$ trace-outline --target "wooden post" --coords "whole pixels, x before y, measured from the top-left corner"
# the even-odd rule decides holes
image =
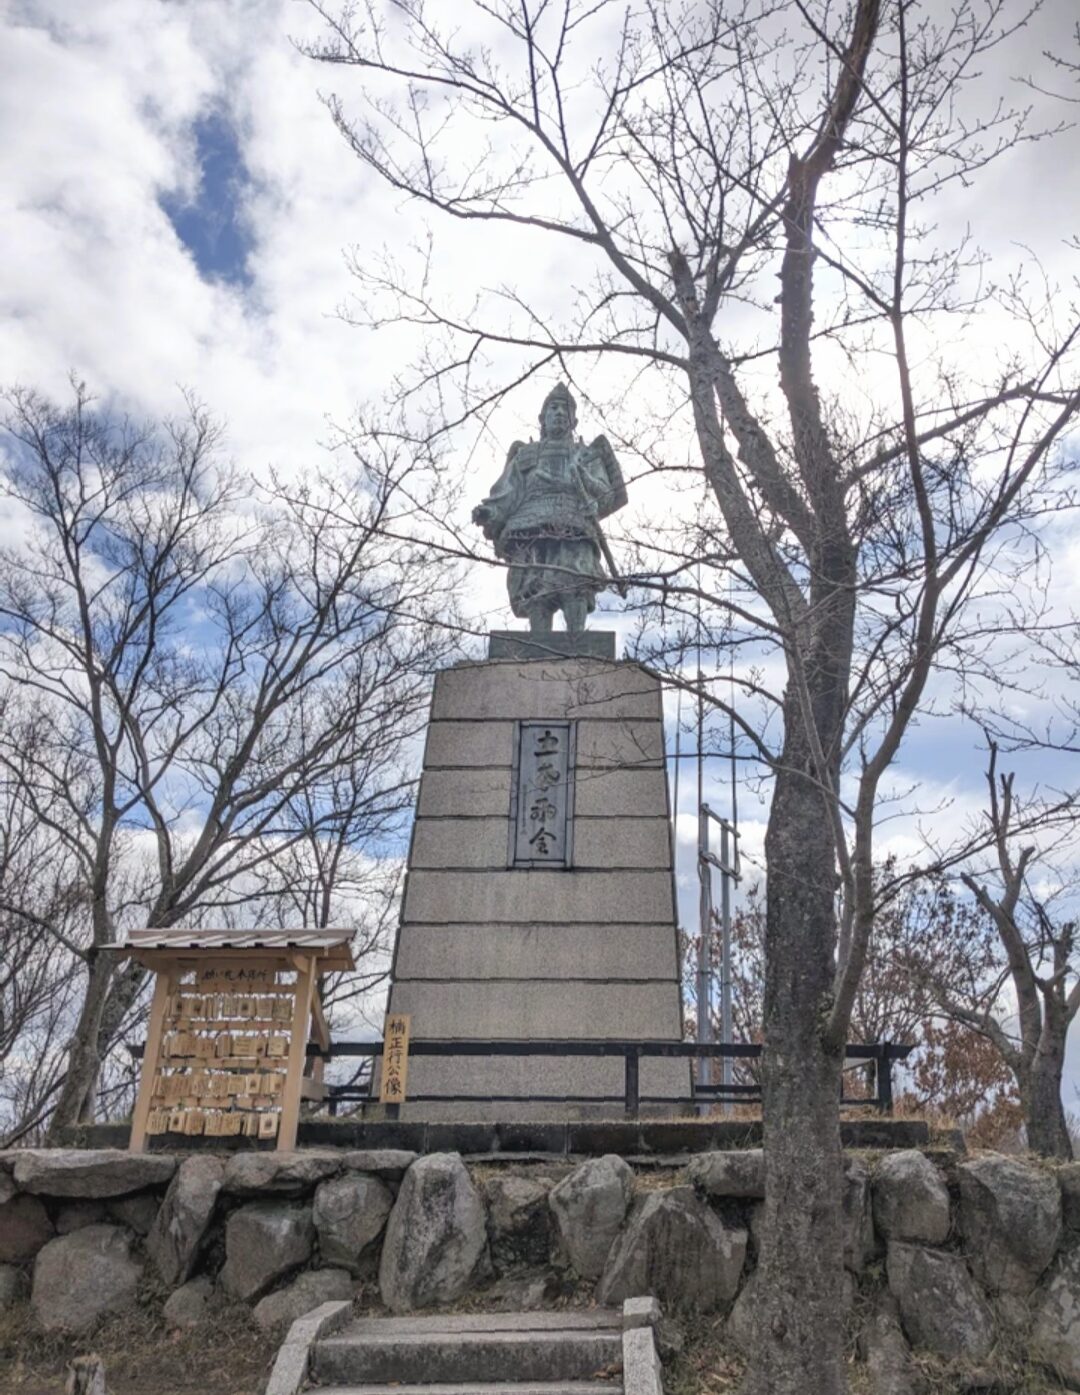
[[[297,969],[287,1070],[284,1088],[277,1144],[278,1150],[293,1150],[296,1146],[302,1085],[315,982],[316,957],[298,955],[293,958]]]
[[[379,1100],[390,1110],[399,1108],[407,1095],[408,1057],[411,1028],[411,1015],[404,1013],[387,1014],[384,1029],[384,1046],[381,1067]],[[398,1117],[396,1112],[387,1117]]]
[[[331,1048],[331,1037],[321,998],[323,976],[319,975],[313,992],[312,1009],[312,1017],[313,1035],[322,1052],[328,1052]],[[311,1068],[311,1078],[320,1085],[324,1080],[325,1064],[326,1059],[323,1054],[313,1058]]]
[[[146,1127],[160,1064],[163,1027],[168,1001],[176,976],[176,965],[169,964],[160,966],[156,974],[148,1027],[148,1034],[143,1056],[136,1102],[133,1113],[129,1144],[129,1151],[142,1151],[145,1145]]]
[[[893,1091],[892,1070],[893,1058],[890,1043],[886,1042],[881,1044],[876,1064],[878,1079],[878,1103],[880,1112],[886,1115],[891,1115],[893,1110]]]

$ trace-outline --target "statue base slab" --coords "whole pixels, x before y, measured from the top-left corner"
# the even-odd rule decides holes
[[[492,660],[527,660],[547,658],[585,657],[612,660],[616,659],[616,632],[606,630],[588,630],[579,632],[555,631],[544,634],[527,631],[496,630],[489,633],[488,658]]]

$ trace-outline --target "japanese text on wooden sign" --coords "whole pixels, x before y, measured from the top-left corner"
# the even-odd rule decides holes
[[[407,1083],[409,1038],[411,1019],[410,1014],[392,1013],[387,1016],[384,1031],[384,1041],[379,1098],[381,1103],[399,1104],[405,1100]]]
[[[285,1087],[295,998],[295,972],[234,964],[218,964],[184,972],[177,979],[167,1002],[158,1060],[144,1066],[154,1071],[153,1090],[146,1128],[148,1134],[176,1133],[225,1137],[239,1135],[270,1139],[277,1137]]]

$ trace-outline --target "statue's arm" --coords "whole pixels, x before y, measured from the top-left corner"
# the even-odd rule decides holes
[[[521,486],[520,473],[516,465],[516,456],[524,443],[516,440],[510,448],[503,471],[487,497],[472,512],[473,522],[482,526],[486,537],[493,540],[518,503]]]
[[[625,483],[618,460],[612,447],[606,436],[600,434],[589,446],[586,458],[588,462],[587,469],[586,487],[596,501],[598,517],[603,518],[624,507],[628,501]]]

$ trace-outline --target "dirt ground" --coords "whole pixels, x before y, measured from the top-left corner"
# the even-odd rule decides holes
[[[228,1308],[193,1332],[167,1333],[156,1305],[146,1305],[129,1314],[105,1322],[89,1339],[44,1336],[31,1330],[26,1308],[0,1316],[0,1391],[5,1395],[57,1395],[64,1390],[67,1367],[73,1357],[93,1353],[103,1359],[109,1395],[228,1395],[258,1395],[266,1382],[279,1342],[252,1326],[249,1310],[243,1307]]]
[[[138,1309],[105,1322],[86,1338],[63,1338],[34,1331],[26,1304],[0,1316],[0,1395],[62,1395],[69,1362],[76,1356],[95,1354],[104,1362],[108,1395],[261,1395],[284,1333],[269,1335],[256,1328],[245,1305],[226,1307],[193,1332],[169,1333],[160,1316],[161,1294],[147,1293]],[[671,1325],[679,1350],[666,1352],[664,1384],[667,1395],[736,1395],[744,1364],[725,1342],[722,1315],[683,1316]],[[1058,1395],[1067,1388],[1047,1371],[1032,1367],[1002,1334],[991,1358],[977,1371],[924,1358],[916,1361],[928,1395]],[[849,1341],[851,1395],[869,1395],[867,1371],[854,1361],[857,1315],[853,1313]],[[555,1306],[589,1306],[587,1286],[564,1293]],[[375,1315],[383,1311],[372,1293],[358,1295],[358,1310]],[[449,1310],[468,1311],[486,1306],[480,1290]]]

